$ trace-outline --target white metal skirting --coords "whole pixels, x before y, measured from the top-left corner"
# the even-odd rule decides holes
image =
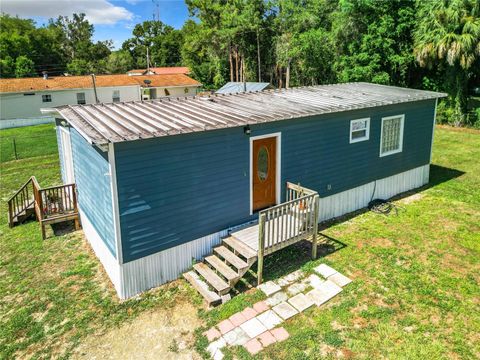
[[[100,260],[105,270],[112,282],[118,294],[120,294],[121,288],[120,267],[116,259],[109,250],[101,238],[84,212],[79,208],[79,212],[83,230],[86,237],[96,255]]]
[[[430,165],[429,164],[385,178],[330,196],[324,198],[320,198],[319,205],[319,221],[323,221],[349,213],[366,207],[371,200],[376,198],[387,199],[406,191],[420,187],[428,183]]]
[[[119,293],[120,298],[124,299],[135,295],[146,290],[176,279],[193,265],[192,259],[199,261],[211,253],[212,248],[220,244],[223,237],[228,236],[228,230],[224,230],[192,241],[128,263],[121,265],[122,289]]]

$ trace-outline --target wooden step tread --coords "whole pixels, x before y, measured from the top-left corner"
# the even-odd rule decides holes
[[[249,246],[240,241],[234,237],[232,236],[223,239],[223,242],[232,248],[243,256],[248,260],[252,259],[256,257],[257,257],[257,252],[249,247]]]
[[[212,266],[222,275],[230,282],[234,281],[239,278],[239,274],[230,267],[223,261],[218,257],[215,255],[211,255],[207,257],[204,260]]]
[[[209,289],[207,284],[202,280],[200,278],[194,271],[190,271],[183,274],[184,278],[204,297],[209,306],[213,306],[221,302],[221,297],[217,294]]]
[[[207,265],[203,263],[196,263],[193,267],[206,281],[210,285],[217,291],[222,295],[228,292],[230,288],[229,284],[227,283],[211,269]]]
[[[220,246],[213,249],[218,254],[234,267],[238,269],[239,273],[250,266],[247,263],[237,256],[227,248],[224,246]]]

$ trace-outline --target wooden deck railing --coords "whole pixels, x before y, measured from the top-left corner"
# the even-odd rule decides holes
[[[312,258],[316,258],[317,252],[317,247],[316,238],[318,229],[319,197],[318,193],[312,190],[291,183],[287,183],[287,192],[286,197],[287,201],[259,212],[259,224],[258,269],[257,273],[258,277],[258,283],[262,283],[263,269],[263,257],[278,250],[302,240],[312,237]]]
[[[16,218],[27,213],[28,209],[34,208],[36,219],[40,222],[42,231],[42,237],[45,238],[45,224],[68,220],[75,220],[75,228],[79,228],[78,217],[78,213],[75,184],[67,184],[45,188],[41,188],[36,178],[33,176],[8,200],[9,216],[9,226],[13,227]]]

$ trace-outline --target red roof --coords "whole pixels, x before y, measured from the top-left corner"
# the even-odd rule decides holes
[[[31,78],[24,78],[0,79],[0,93],[15,92],[22,92],[48,90],[55,90],[85,88],[93,88],[91,76],[52,76],[46,80],[41,77]],[[178,74],[130,76],[124,74],[116,75],[96,75],[96,87],[128,86],[141,85],[139,86],[147,87],[143,80],[150,80],[148,87],[196,86],[200,86],[200,83],[186,75]]]

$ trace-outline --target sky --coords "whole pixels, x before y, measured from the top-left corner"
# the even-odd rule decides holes
[[[124,40],[130,38],[134,25],[147,20],[152,20],[153,14],[156,8],[152,0],[0,0],[0,11],[12,15],[17,15],[22,18],[30,18],[36,21],[37,25],[45,24],[49,18],[55,18],[61,15],[70,16],[74,13],[85,13],[87,18],[95,27],[94,40],[113,40],[114,49],[120,48]],[[188,16],[188,9],[183,0],[158,0],[160,21],[176,28],[181,28]]]

